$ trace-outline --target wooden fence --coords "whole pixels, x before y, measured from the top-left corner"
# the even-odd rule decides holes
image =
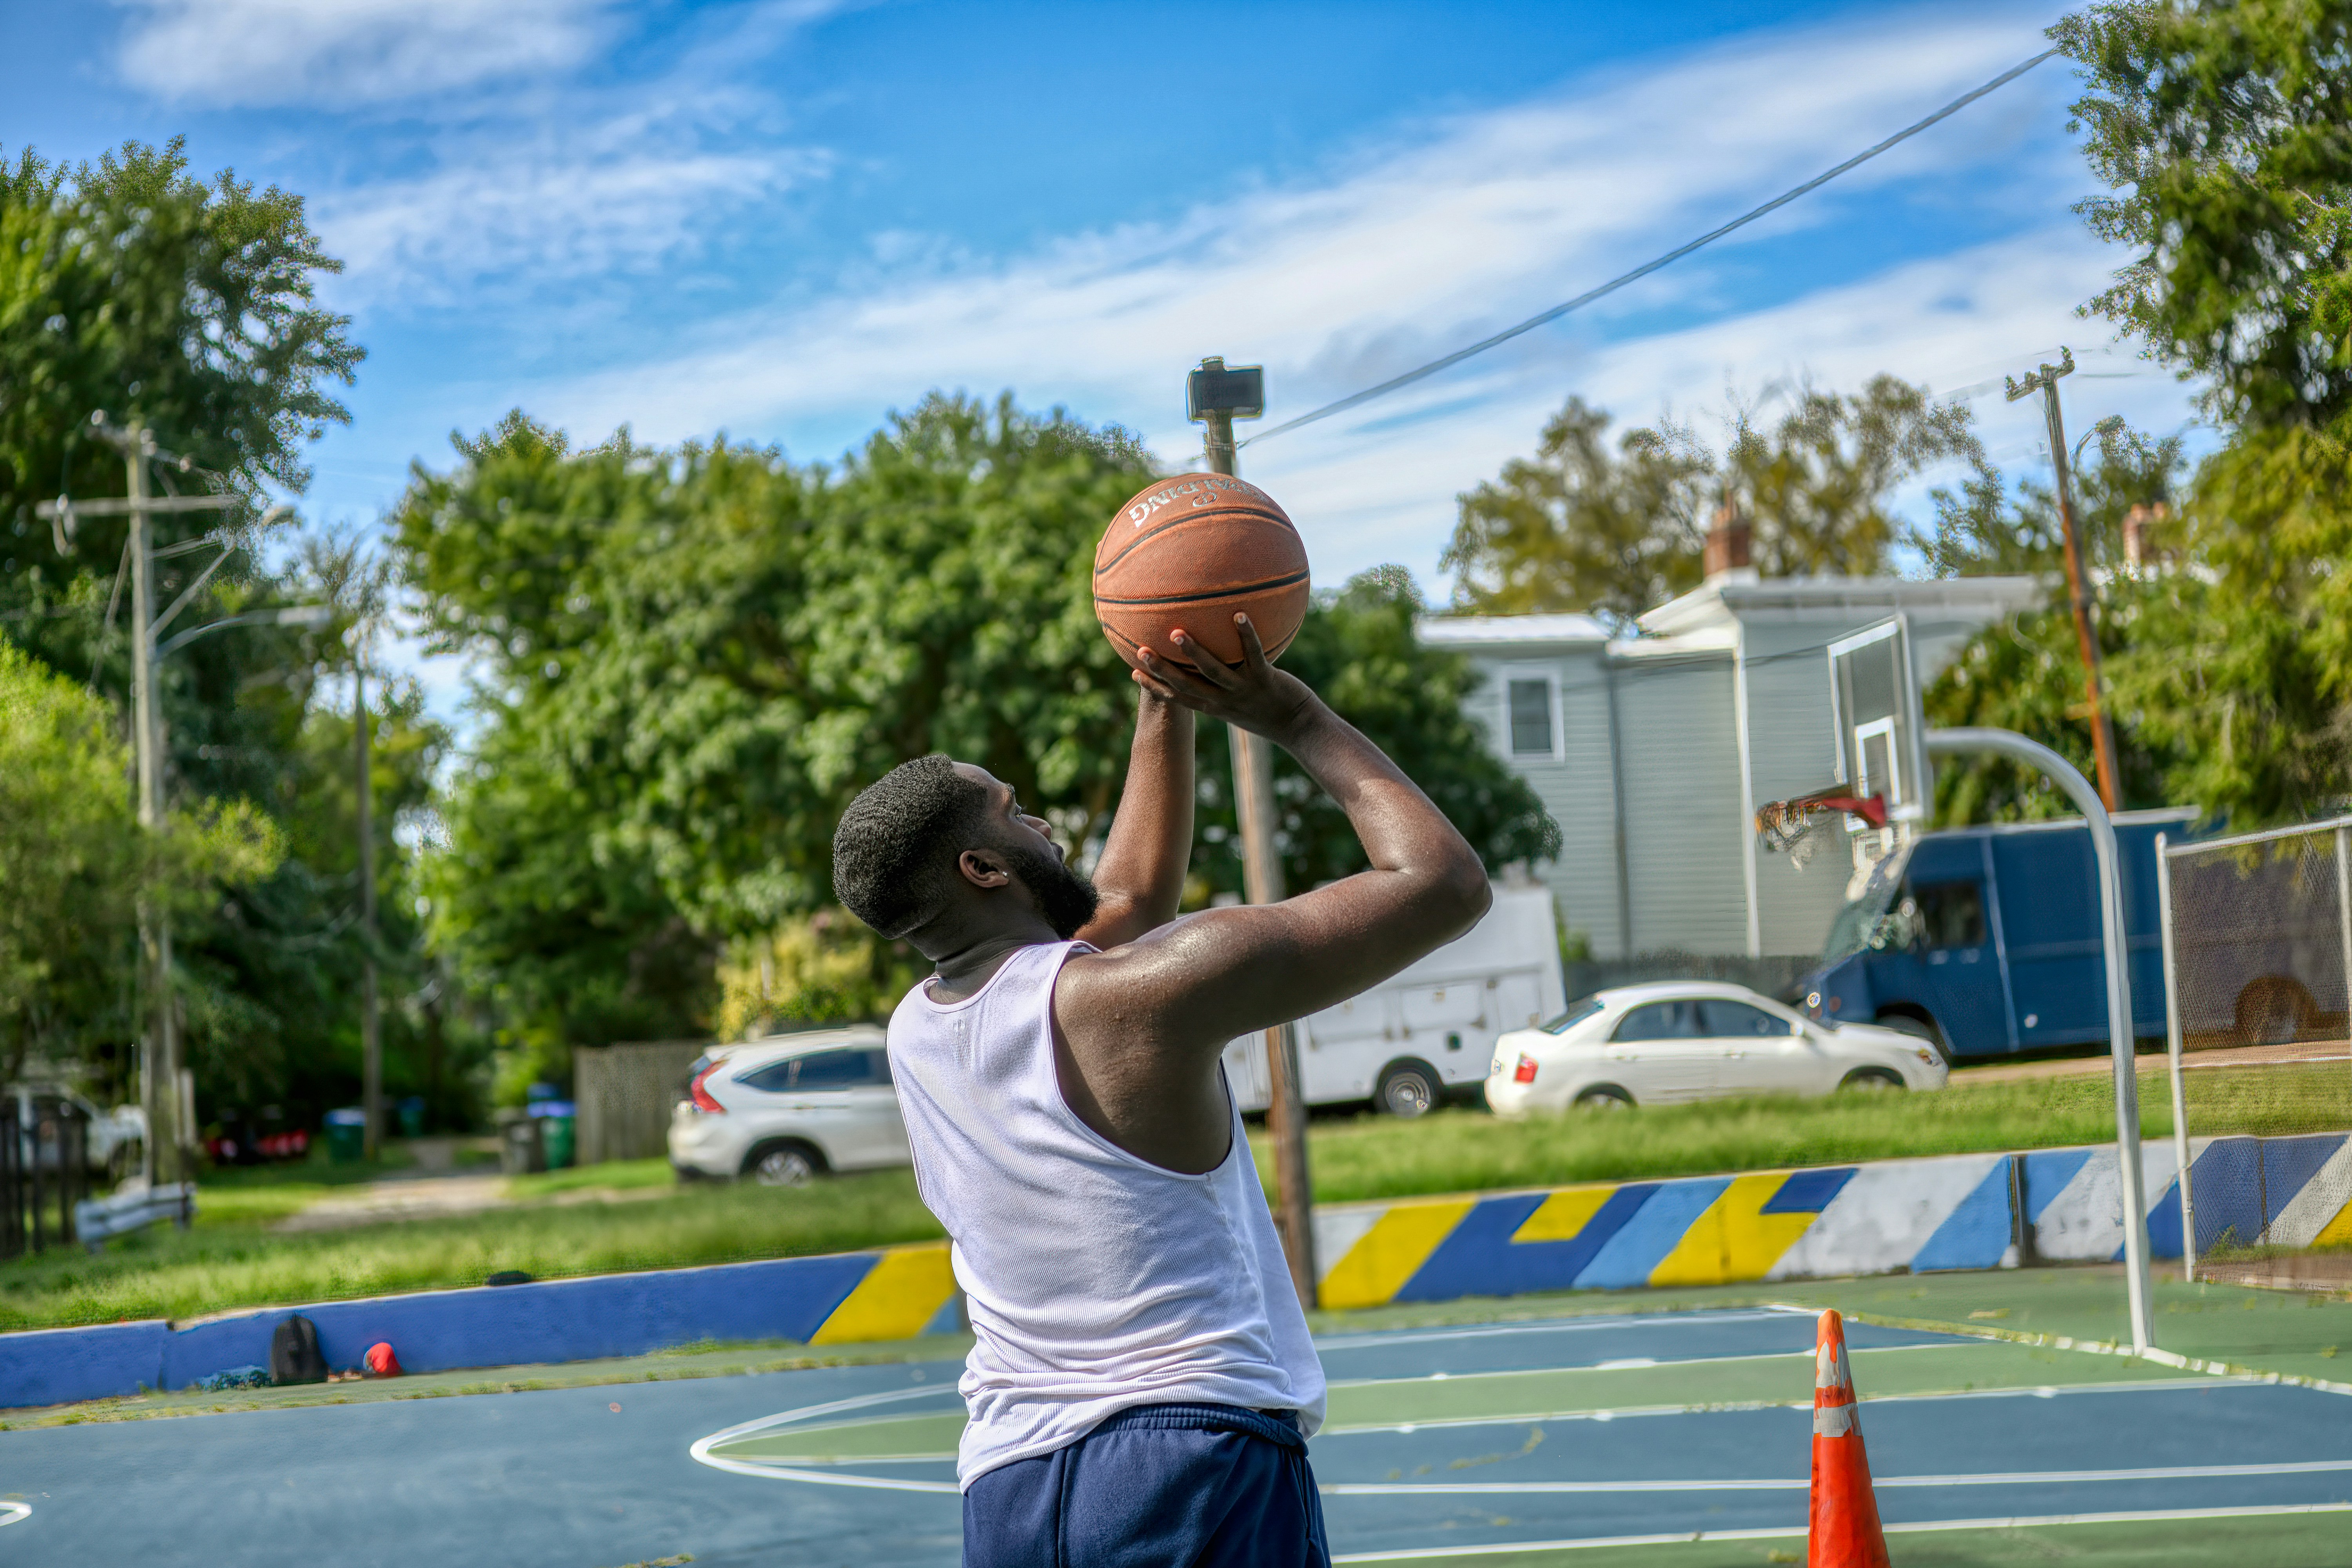
[[[688,1067],[708,1047],[704,1041],[619,1044],[602,1047],[578,1047],[574,1053],[574,1100],[576,1107],[576,1163],[583,1165],[607,1161],[659,1157],[667,1152],[667,1133],[676,1102],[683,1098]]]

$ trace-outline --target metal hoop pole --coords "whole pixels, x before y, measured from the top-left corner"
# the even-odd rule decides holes
[[[2171,1102],[2180,1205],[2184,1279],[2194,1283],[2197,1257],[2197,1239],[2191,1188],[2191,1161],[2186,1116],[2183,1032],[2178,975],[2175,925],[2170,889],[2168,837],[2160,832],[2155,841],[2158,876],[2158,893],[2167,1016],[2167,1036]]]
[[[2138,1352],[2153,1348],[2147,1233],[2127,959],[2127,942],[2116,846],[2112,822],[2099,795],[2080,772],[2054,751],[2023,735],[1992,727],[1927,731],[1923,744],[1930,753],[1992,752],[2032,765],[2060,785],[2082,812],[2091,833],[2097,868],[2102,912],[2119,1171],[2121,1180],[2127,1291],[2134,1344]]]

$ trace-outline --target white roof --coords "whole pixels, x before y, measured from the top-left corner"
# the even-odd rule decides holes
[[[1423,616],[1416,622],[1416,636],[1423,644],[1475,649],[1496,645],[1552,644],[1606,644],[1610,630],[1593,616],[1579,614],[1547,614],[1501,616]]]
[[[1753,618],[1843,609],[1886,613],[1946,609],[1988,622],[2040,604],[2044,587],[2031,576],[1983,576],[1930,579],[1832,576],[1754,578],[1743,574],[1725,574],[1639,617],[1643,631],[1659,635],[1687,634]]]
[[[1608,988],[1590,994],[1610,1006],[1636,1005],[1646,1001],[1708,997],[1745,1001],[1771,999],[1749,987],[1728,982],[1695,979],[1650,982]]]

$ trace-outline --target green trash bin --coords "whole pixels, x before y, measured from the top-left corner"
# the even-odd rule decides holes
[[[572,1102],[546,1101],[530,1108],[534,1118],[540,1121],[545,1170],[569,1169],[574,1163],[576,1131],[575,1107]]]
[[[330,1162],[336,1163],[356,1163],[363,1159],[365,1151],[365,1111],[360,1108],[344,1108],[328,1111],[325,1120]]]

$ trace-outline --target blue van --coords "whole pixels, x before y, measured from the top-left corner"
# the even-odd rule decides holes
[[[1794,988],[1804,1008],[1814,1016],[1890,1025],[1928,1037],[1955,1063],[2109,1041],[2095,864],[2088,826],[2079,818],[1950,829],[1923,835],[1886,857],[1833,921],[1821,966]],[[2196,807],[2120,813],[2115,818],[2126,917],[2133,1025],[2139,1040],[2162,1039],[2166,1024],[2154,840],[2160,832],[2176,843],[2192,836]]]

